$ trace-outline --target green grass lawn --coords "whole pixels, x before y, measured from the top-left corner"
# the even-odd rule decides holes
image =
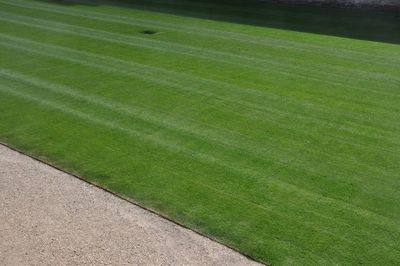
[[[355,33],[338,25],[336,30],[327,32],[321,27],[295,29],[281,23],[269,27],[251,21],[236,23],[228,15],[242,11],[234,5],[225,13],[209,18],[175,12],[174,5],[193,13],[199,3],[179,0],[151,1],[131,1],[131,5],[55,3],[23,0],[0,0],[0,140],[20,150],[42,159],[137,202],[195,230],[219,240],[258,260],[275,265],[331,265],[335,264],[400,265],[400,53],[399,36],[382,34],[368,38],[368,29]],[[285,7],[268,10],[268,18],[281,17]],[[215,12],[212,2],[206,2],[204,14]],[[246,16],[261,9],[243,7]],[[143,34],[152,30],[156,34]]]

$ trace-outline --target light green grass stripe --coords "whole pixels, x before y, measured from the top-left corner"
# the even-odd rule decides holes
[[[397,65],[400,61],[393,61],[398,57],[388,56],[382,56],[378,54],[365,53],[349,50],[349,47],[338,47],[336,46],[331,49],[326,49],[326,42],[322,45],[311,44],[301,40],[293,41],[274,38],[266,36],[258,37],[248,34],[220,30],[203,27],[199,25],[195,27],[174,23],[157,21],[153,18],[152,20],[140,18],[142,19],[123,16],[115,16],[98,12],[92,12],[87,10],[83,11],[54,5],[50,6],[42,3],[29,1],[30,2],[16,0],[11,2],[9,1],[0,0],[0,3],[50,12],[55,12],[66,15],[73,16],[79,16],[83,18],[87,18],[116,23],[126,24],[132,26],[147,26],[152,25],[163,29],[179,31],[189,34],[202,35],[207,37],[220,38],[232,41],[232,40],[259,45],[265,45],[269,47],[282,46],[291,49],[299,49],[302,51],[307,51],[311,49],[316,52],[321,51],[325,54],[333,55],[344,58],[347,58],[355,56],[358,60],[374,58],[374,64],[379,59],[385,59],[378,63],[387,63],[391,62]]]
[[[295,77],[304,77],[304,75],[299,73],[307,69],[307,79],[313,79],[319,81],[322,79],[327,82],[337,85],[346,85],[349,80],[360,81],[379,82],[379,80],[385,80],[386,84],[390,83],[392,87],[397,87],[400,81],[396,76],[389,74],[371,72],[334,66],[327,64],[322,65],[305,63],[304,61],[289,60],[280,57],[276,58],[271,57],[267,60],[261,58],[229,53],[201,47],[196,47],[189,45],[134,36],[116,33],[79,26],[24,16],[18,15],[13,15],[0,11],[1,16],[0,19],[28,26],[35,26],[47,30],[72,34],[80,36],[93,38],[101,40],[149,49],[154,49],[182,55],[191,56],[199,58],[242,67],[251,68],[263,72],[268,71]],[[374,90],[375,93],[382,93],[382,90]],[[396,97],[400,97],[398,93],[392,93]],[[345,82],[341,81],[345,78]]]
[[[174,143],[170,143],[166,140],[161,140],[155,135],[142,134],[141,132],[133,129],[129,129],[119,126],[116,122],[100,119],[65,106],[63,104],[50,102],[34,96],[0,86],[0,90],[7,93],[36,103],[43,106],[58,110],[62,112],[88,121],[94,124],[96,124],[123,132],[131,136],[140,138],[155,144],[160,145],[175,152],[186,154],[190,156],[194,156],[198,159],[207,163],[216,164],[242,174],[242,175],[249,176],[249,171],[245,171],[241,168],[237,168],[235,164],[231,164],[216,158],[215,157],[188,149]],[[337,207],[343,208],[343,210],[358,213],[356,214],[365,216],[374,221],[369,221],[380,225],[384,221],[387,226],[399,228],[393,221],[385,217],[367,210],[359,208],[353,205],[349,205],[346,203],[316,194],[277,180],[268,180],[269,183],[275,185],[281,190],[293,193],[294,192],[299,195],[307,197],[308,200],[316,200],[321,203],[328,204],[333,204]],[[271,211],[278,215],[296,222],[290,216],[274,211],[274,210],[243,198],[239,198],[242,201],[250,204],[265,211]],[[325,230],[321,231],[334,237],[339,237]],[[225,193],[222,194],[229,195],[233,198],[238,198],[238,196]],[[376,216],[376,220],[372,218]],[[198,183],[207,186],[206,184]],[[220,194],[222,192],[218,190]]]
[[[26,43],[29,47],[23,46],[24,47],[18,46],[22,49],[48,56],[51,50],[54,53],[50,55],[61,59],[109,71],[114,71],[121,74],[125,74],[145,80],[150,80],[165,86],[176,87],[193,92],[209,97],[217,97],[219,96],[207,91],[203,91],[201,86],[197,87],[192,80],[188,86],[181,86],[172,80],[171,79],[170,75],[160,78],[159,73],[155,73],[155,69],[151,68],[147,68],[143,71],[139,73],[135,73],[140,70],[141,64],[131,64],[127,62],[108,57],[80,51],[68,48],[62,48],[58,46],[44,44],[19,38],[11,37],[0,33],[2,37],[13,41],[13,44],[8,44],[16,48],[19,44],[14,41]],[[246,102],[242,101],[240,99],[230,99],[235,94],[230,94],[229,98],[223,97],[222,99],[236,105],[240,104],[248,107],[253,114],[248,115],[249,119],[254,119],[254,115],[258,116],[257,112],[263,110],[273,111],[265,107],[256,108],[260,109],[254,113],[254,104],[250,105]],[[350,145],[362,148],[366,146],[366,142],[357,143],[357,139],[349,140],[347,135],[346,139],[335,135],[331,136]],[[360,124],[356,126],[357,130],[356,131],[350,127],[346,127],[342,124],[340,131],[348,132],[354,135],[363,135],[363,132],[358,132],[360,128]],[[307,116],[296,115],[298,119],[310,120],[316,122],[321,121],[317,118],[311,118]],[[328,121],[324,121],[322,125],[330,127],[333,129],[337,129],[337,124]],[[381,140],[385,139],[385,141],[392,142],[389,137],[385,137],[380,134],[374,136]],[[282,112],[279,110],[278,112],[274,112],[275,115],[279,115]],[[128,71],[125,69],[135,69],[136,72]],[[35,50],[31,48],[35,46],[35,45],[40,47]],[[381,148],[377,146],[374,146],[374,149]],[[152,78],[155,74],[158,78]],[[370,131],[368,137],[372,137]]]

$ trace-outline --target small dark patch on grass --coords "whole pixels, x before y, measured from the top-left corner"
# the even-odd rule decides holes
[[[157,33],[157,31],[151,30],[144,30],[140,32],[147,35],[152,35]]]

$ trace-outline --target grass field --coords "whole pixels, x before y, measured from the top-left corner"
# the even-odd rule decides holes
[[[335,29],[324,31],[325,24],[301,27],[302,20],[310,14],[292,12],[294,24],[272,23],[274,16],[282,22],[286,19],[285,8],[269,9],[265,26],[258,12],[254,22],[250,14],[263,9],[235,5],[204,3],[205,9],[196,11],[199,1],[131,1],[131,5],[75,4],[64,1],[56,3],[22,0],[0,0],[0,141],[42,159],[135,201],[187,226],[223,242],[258,260],[275,265],[331,265],[335,264],[400,265],[400,49],[398,31],[378,31],[381,25],[393,25],[393,30],[399,29],[399,18],[382,16],[376,26],[358,31],[348,14],[346,28],[339,21]],[[243,11],[247,14],[237,23],[231,18]],[[143,34],[152,30],[156,34]]]

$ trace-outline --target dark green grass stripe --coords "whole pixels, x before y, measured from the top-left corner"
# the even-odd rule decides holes
[[[338,80],[342,79],[358,81],[362,81],[361,85],[367,82],[377,82],[381,79],[385,79],[387,84],[390,80],[392,86],[397,86],[400,82],[394,75],[369,72],[366,77],[365,72],[347,68],[345,72],[340,67],[336,69],[325,66],[322,72],[320,66],[314,64],[303,66],[296,66],[300,63],[306,61],[284,62],[280,62],[271,58],[267,60],[260,58],[228,53],[206,48],[190,46],[190,45],[176,43],[120,34],[73,25],[45,20],[29,18],[28,21],[26,16],[12,15],[6,13],[2,13],[2,20],[8,20],[15,23],[20,23],[34,27],[33,21],[36,21],[35,26],[48,30],[73,34],[114,42],[119,42],[128,45],[143,47],[174,53],[202,58],[209,60],[216,60],[222,63],[231,64],[254,69],[260,71],[278,71],[275,69],[280,68],[278,73],[296,77],[303,76],[299,73],[306,67],[308,71],[308,79],[313,78],[320,81],[323,77],[327,83],[328,80],[334,84],[342,85],[347,84]],[[337,75],[335,79],[330,79],[330,77]],[[52,27],[48,23],[53,23]],[[377,92],[382,93],[379,89]]]
[[[311,48],[316,52],[326,47],[328,43],[323,43],[323,45],[311,45],[308,38],[306,43],[300,37],[297,41],[282,40],[278,40],[269,36],[257,37],[252,35],[224,30],[210,29],[210,25],[205,26],[197,25],[196,27],[175,23],[171,23],[171,21],[157,21],[157,18],[147,19],[132,17],[127,17],[115,16],[99,12],[94,12],[86,10],[82,11],[78,9],[73,10],[69,8],[33,2],[15,1],[11,2],[7,1],[0,1],[2,3],[27,8],[27,7],[49,12],[57,12],[61,14],[73,16],[79,16],[83,18],[87,18],[101,20],[109,22],[126,24],[132,26],[145,26],[152,25],[169,30],[182,30],[186,33],[195,34],[201,34],[215,38],[223,38],[226,40],[236,40],[253,44],[263,44],[269,46],[282,46],[283,44],[290,49],[299,48],[303,51],[307,51]],[[349,52],[354,53],[357,59],[379,58],[380,54],[361,53],[358,51],[351,51],[349,46],[339,47],[338,48],[337,43],[333,43],[334,49],[329,49],[324,53],[331,54],[333,53],[337,56],[343,56],[343,53]],[[397,58],[392,56],[385,57],[385,62],[381,63],[387,63]],[[393,62],[397,64],[399,62]]]

